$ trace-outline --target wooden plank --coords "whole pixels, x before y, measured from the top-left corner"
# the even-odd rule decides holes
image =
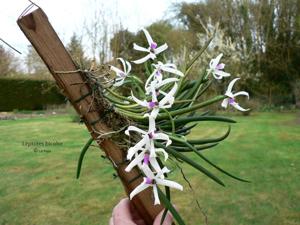
[[[96,121],[103,117],[103,112],[108,109],[104,108],[96,111],[91,111],[87,110],[93,102],[93,98],[90,96],[85,97],[82,101],[76,102],[81,96],[91,91],[91,87],[87,84],[84,84],[84,79],[81,73],[77,72],[71,73],[64,73],[58,74],[57,71],[74,71],[77,69],[75,65],[49,21],[45,13],[39,8],[34,11],[18,19],[17,23],[23,32],[41,57],[56,81],[58,85],[65,95],[69,100],[78,113],[83,119],[92,137],[96,140],[98,135],[94,130],[105,132],[111,131],[111,127],[103,121],[98,122],[92,128],[91,122]],[[133,200],[133,204],[147,224],[152,225],[154,219],[158,213],[162,210],[162,206],[154,206],[153,203],[152,191],[149,187],[147,190],[139,194]],[[115,166],[117,173],[121,180],[127,195],[139,184],[143,181],[141,177],[130,183],[129,181],[138,176],[141,172],[136,168],[129,173],[124,171],[126,164]],[[110,139],[105,139],[102,141],[97,141],[100,148],[104,150],[106,156],[114,162],[123,162],[126,158],[126,150],[122,149],[118,146]],[[118,119],[121,116],[112,111],[110,117]],[[75,83],[82,83],[82,85],[71,85]]]

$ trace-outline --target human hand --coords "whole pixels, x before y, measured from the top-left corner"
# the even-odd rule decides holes
[[[112,217],[110,219],[109,225],[146,225],[146,224],[142,218],[140,217],[128,198],[125,198],[120,201],[114,208],[112,213]],[[172,215],[168,212],[165,218],[163,225],[171,225],[173,220],[173,219]],[[157,216],[154,221],[153,225],[160,225],[160,222],[163,214],[162,210]]]

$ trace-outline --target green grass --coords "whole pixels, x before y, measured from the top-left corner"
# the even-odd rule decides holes
[[[124,192],[118,179],[113,179],[113,169],[107,161],[101,158],[101,151],[96,148],[92,148],[88,151],[84,161],[80,180],[75,179],[77,161],[80,150],[90,136],[84,126],[72,122],[68,116],[52,116],[44,118],[23,119],[12,121],[0,121],[0,225],[27,225],[80,224],[84,225],[101,224],[106,225],[111,214],[111,210],[118,201],[124,197]],[[213,225],[295,225],[300,223],[300,181],[299,177],[300,139],[300,122],[296,114],[288,113],[261,113],[248,117],[234,117],[239,123],[232,125],[232,132],[229,138],[204,154],[210,159],[223,168],[243,178],[249,179],[253,183],[241,183],[223,175],[212,169],[191,153],[189,155],[217,174],[226,184],[225,188],[220,186],[187,165],[183,166],[186,175],[194,187],[194,193],[190,190],[177,170],[170,177],[185,185],[184,192],[172,191],[172,197],[176,206],[183,216],[188,224],[198,225],[205,224],[204,217],[196,205],[195,199],[199,200],[202,210],[208,218],[208,224]],[[200,136],[215,137],[225,132],[227,124],[209,122],[200,124],[190,136]],[[39,151],[45,149],[49,152],[35,152],[30,148],[23,145],[23,141],[52,142],[56,141],[64,143],[59,146],[38,147]]]

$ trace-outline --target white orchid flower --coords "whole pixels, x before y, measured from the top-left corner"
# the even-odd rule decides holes
[[[141,151],[137,151],[134,158],[128,165],[125,169],[126,172],[130,172],[131,171],[133,167],[138,166],[141,170],[143,165],[148,165],[150,164],[154,169],[157,172],[161,171],[161,169],[157,160],[156,157],[150,157],[150,151],[145,148],[144,147]],[[164,155],[164,160],[166,161],[168,158],[168,154],[164,149],[160,148],[155,148],[155,152],[162,152]]]
[[[233,86],[237,80],[241,79],[240,78],[236,78],[230,82],[226,91],[224,95],[225,95],[229,98],[224,99],[221,105],[222,107],[227,108],[228,104],[233,106],[235,108],[240,111],[247,111],[250,109],[245,109],[240,106],[239,105],[236,101],[235,103],[235,97],[241,95],[247,96],[249,100],[249,94],[247,92],[243,91],[238,92],[233,94],[232,90]]]
[[[115,83],[112,85],[118,87],[122,85],[123,84],[126,77],[127,77],[131,70],[131,64],[127,61],[121,58],[116,58],[121,61],[123,69],[124,70],[120,70],[119,68],[112,66],[109,68],[112,70],[116,73],[117,77],[116,76]]]
[[[159,196],[158,194],[157,185],[161,185],[180,190],[182,191],[183,190],[183,186],[173,181],[168,180],[164,179],[163,173],[169,173],[170,171],[165,167],[159,172],[155,175],[151,170],[148,165],[144,165],[142,169],[145,175],[143,182],[134,189],[130,194],[130,198],[131,200],[134,196],[143,191],[149,187],[153,187],[154,199],[154,205],[160,204]]]
[[[216,80],[217,79],[222,79],[224,77],[229,77],[230,75],[230,74],[223,71],[222,70],[224,69],[225,65],[224,63],[219,63],[220,59],[222,58],[223,54],[219,54],[216,58],[212,59],[209,64],[210,69],[208,69],[208,73],[212,73]]]
[[[133,126],[129,126],[125,132],[125,134],[130,135],[129,131],[130,132],[133,131],[139,133],[142,137],[142,139],[138,142],[134,146],[129,148],[127,155],[127,160],[131,160],[133,156],[142,151],[146,149],[150,154],[150,158],[156,157],[156,154],[157,150],[154,145],[154,141],[157,140],[164,141],[166,142],[166,146],[169,146],[172,142],[169,137],[169,136],[163,133],[159,132],[156,131],[155,118],[148,114],[144,115],[149,117],[149,126],[148,131],[145,131],[137,127]]]
[[[151,109],[151,116],[154,118],[156,118],[158,114],[160,109],[164,109],[169,108],[173,105],[175,99],[174,96],[176,92],[178,87],[177,83],[175,83],[173,87],[168,93],[164,93],[165,96],[159,101],[158,101],[157,97],[159,93],[163,93],[162,92],[155,89],[155,85],[150,85],[151,89],[152,100],[148,102],[147,100],[142,101],[137,98],[132,94],[132,99],[138,104],[144,107],[147,107],[150,111]]]
[[[163,92],[159,89],[162,87],[167,84],[172,83],[179,81],[179,79],[177,78],[168,78],[166,79],[159,81],[161,80],[153,80],[150,84],[146,84],[149,86],[145,86],[146,95],[148,95],[153,91],[151,90],[155,90],[158,97],[159,93],[161,93]]]
[[[153,64],[153,65],[155,68],[152,74],[150,75],[145,84],[146,93],[148,94],[149,92],[149,83],[150,83],[154,80],[156,80],[158,85],[159,84],[162,83],[163,79],[162,71],[170,73],[183,77],[184,75],[181,71],[177,70],[177,68],[175,64],[168,63],[166,64],[161,63],[163,62],[158,62],[158,64]],[[174,79],[179,80],[176,78],[172,78]]]
[[[134,43],[134,44],[133,48],[138,51],[147,52],[148,54],[144,57],[140,59],[133,61],[136,64],[140,64],[145,62],[150,59],[154,60],[157,57],[155,56],[166,50],[168,47],[166,43],[159,47],[158,46],[156,42],[155,43],[147,30],[143,28],[144,29],[142,29],[145,35],[149,46],[147,47],[149,48],[142,47]]]

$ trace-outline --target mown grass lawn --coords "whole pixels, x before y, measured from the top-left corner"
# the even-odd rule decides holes
[[[84,126],[72,122],[68,116],[50,116],[45,118],[22,119],[13,121],[0,121],[0,225],[78,225],[107,224],[113,207],[124,195],[120,182],[112,176],[113,170],[108,162],[101,157],[101,152],[96,148],[91,148],[85,158],[81,178],[76,181],[75,173],[79,151],[88,139],[89,135]],[[214,162],[223,168],[237,175],[252,181],[252,183],[241,183],[223,175],[212,169],[226,184],[225,188],[216,184],[206,177],[188,166],[183,166],[186,175],[194,187],[194,193],[190,190],[181,176],[179,171],[175,171],[171,177],[185,185],[185,192],[173,191],[173,198],[176,205],[188,224],[198,225],[205,224],[204,212],[208,219],[208,224],[215,225],[295,225],[300,224],[300,174],[299,170],[300,146],[300,122],[295,113],[259,113],[249,117],[233,117],[239,122],[232,125],[232,132],[229,138],[204,154]],[[225,132],[228,124],[211,122],[200,124],[191,136],[215,137]],[[58,141],[61,145],[36,147],[37,152],[31,147],[24,146],[24,142],[53,142]],[[202,208],[202,212],[196,207],[195,198],[199,201]],[[197,158],[190,153],[190,157]]]

